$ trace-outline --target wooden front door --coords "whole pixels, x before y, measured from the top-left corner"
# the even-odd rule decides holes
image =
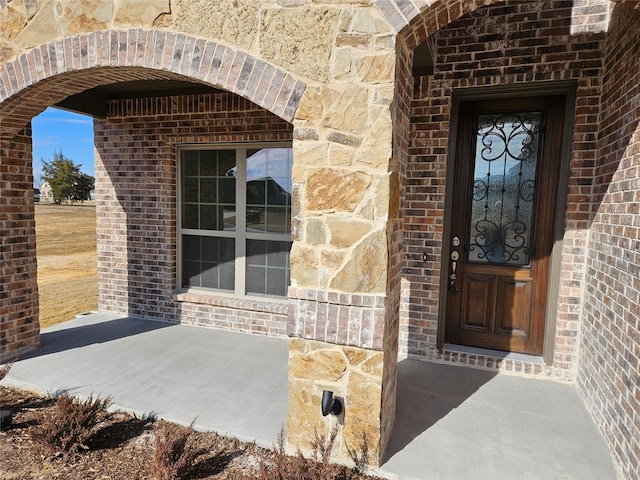
[[[448,264],[446,320],[445,339],[449,343],[537,355],[542,353],[543,345],[550,258],[554,239],[553,230],[560,165],[561,161],[564,97],[551,96],[520,99],[461,103],[454,160],[454,191],[450,213],[452,217]]]

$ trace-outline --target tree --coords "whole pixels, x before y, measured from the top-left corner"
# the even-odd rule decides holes
[[[95,181],[94,177],[91,176],[81,172],[76,180],[70,199],[72,201],[82,201],[88,199],[91,191],[94,187]]]
[[[64,156],[61,150],[54,153],[54,159],[50,161],[42,160],[42,178],[49,183],[55,203],[62,203],[63,200],[75,201],[87,199],[90,191],[94,188],[94,178],[80,171],[80,165],[74,164],[72,160]]]

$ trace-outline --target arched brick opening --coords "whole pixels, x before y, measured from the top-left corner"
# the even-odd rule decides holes
[[[376,4],[380,9],[389,23],[407,44],[408,48],[412,49],[424,41],[428,36],[464,15],[483,7],[502,2],[504,0],[483,0],[474,2],[462,0],[419,0],[410,2],[394,0],[376,0]],[[610,3],[625,4],[639,10],[640,4],[637,0],[593,0],[576,2],[574,6],[584,12],[588,12],[598,6],[606,6]]]
[[[396,113],[394,149],[401,165],[401,209],[404,213],[404,271],[409,273],[397,282],[402,284],[402,298],[409,299],[402,310],[407,313],[401,320],[401,350],[404,354],[442,359],[438,349],[443,345],[440,276],[442,260],[443,232],[446,227],[445,211],[447,155],[453,91],[497,85],[525,86],[531,82],[574,82],[576,90],[576,120],[581,138],[574,138],[573,153],[570,170],[587,176],[596,153],[591,141],[599,127],[593,105],[597,100],[601,78],[600,58],[613,2],[594,2],[587,8],[560,2],[508,2],[487,2],[482,6],[466,6],[467,12],[456,2],[432,4],[440,13],[427,11],[411,20],[398,35],[397,98],[408,99],[395,105]],[[580,304],[580,292],[585,278],[575,274],[563,277],[556,326],[550,325],[544,354],[549,370],[532,365],[514,364],[508,368],[573,380],[577,370],[578,346],[575,341],[581,314],[573,305]],[[569,182],[565,222],[572,233],[564,239],[562,263],[582,264],[585,260],[569,253],[579,248],[582,243],[579,232],[589,228],[589,219],[585,216],[584,187],[576,180]],[[414,50],[419,45],[429,51],[435,63],[432,74],[414,70]],[[560,43],[572,46],[570,52],[564,53],[563,64],[552,56]],[[527,42],[536,44],[535,48],[525,48]]]
[[[12,136],[25,126],[32,117],[51,105],[75,93],[100,85],[133,80],[176,79],[182,78],[199,81],[239,95],[262,107],[287,121],[291,121],[306,87],[305,83],[279,68],[238,49],[184,34],[152,30],[131,29],[94,32],[57,40],[35,48],[6,64],[0,71],[0,136]]]
[[[477,2],[470,2],[462,0],[425,0],[414,2],[400,2],[396,0],[377,0],[376,4],[399,35],[407,44],[408,48],[412,49],[424,41],[428,36],[464,15],[482,7],[497,3],[504,0],[485,0]]]
[[[0,198],[0,225],[2,229],[0,256],[2,321],[0,325],[0,361],[23,354],[39,345],[38,304],[36,273],[32,159],[30,120],[45,109],[73,95],[99,86],[132,81],[181,80],[215,87],[248,100],[247,105],[255,105],[284,122],[291,122],[306,85],[292,75],[275,66],[235,48],[183,34],[152,30],[131,29],[95,32],[57,40],[32,49],[0,68],[0,165],[3,183]]]

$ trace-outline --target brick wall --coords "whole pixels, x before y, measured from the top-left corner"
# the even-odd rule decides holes
[[[182,143],[281,141],[291,140],[292,129],[291,125],[245,99],[229,93],[217,93],[174,97],[118,100],[110,101],[108,119],[95,121],[97,215],[99,302],[100,309],[139,317],[210,326],[241,331],[282,335],[286,333],[287,302],[256,301],[209,294],[178,292],[176,254],[176,170],[177,160],[176,145]]]
[[[595,213],[590,233],[587,279],[578,383],[626,478],[640,478],[640,194],[640,12],[620,5],[614,11],[605,51],[601,122],[595,177],[593,209]]]
[[[37,276],[35,224],[34,214],[31,131],[30,126],[10,140],[0,139],[0,363],[39,347],[38,297]]]
[[[578,341],[585,271],[586,232],[589,227],[589,205],[598,125],[597,118],[600,89],[602,33],[572,33],[572,1],[530,2],[510,1],[476,10],[432,35],[435,67],[433,76],[417,78],[412,108],[412,126],[405,193],[405,254],[403,300],[403,315],[400,332],[401,352],[408,355],[455,362],[480,364],[488,368],[554,376],[570,380],[575,377],[578,357]],[[436,351],[440,270],[445,191],[447,150],[453,89],[458,88],[550,81],[575,80],[577,88],[576,112],[562,259],[562,270],[553,365],[549,367],[523,362],[509,362],[469,355],[452,355]],[[601,30],[607,17],[599,17],[599,27],[587,30]]]

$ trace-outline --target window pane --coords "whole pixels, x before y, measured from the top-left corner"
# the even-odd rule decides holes
[[[265,148],[257,150],[248,151],[246,170],[247,178],[246,190],[247,208],[247,231],[289,233],[290,229],[291,203],[291,184],[292,148]],[[270,216],[269,209],[273,207],[279,207],[273,211],[278,213]]]
[[[200,258],[200,246],[199,237],[193,236],[188,236],[184,235],[183,238],[183,243],[182,247],[183,251],[183,258],[186,260],[193,260],[198,261]]]
[[[283,268],[289,268],[289,254],[291,246],[291,242],[263,242],[267,244],[266,246],[268,255],[269,265],[274,267]]]
[[[217,173],[219,177],[236,177],[236,150],[221,150],[217,151],[217,155],[218,171]]]
[[[215,177],[217,170],[217,152],[214,150],[207,150],[203,151],[200,151],[200,168],[199,172],[200,176],[209,177]]]
[[[205,230],[220,230],[222,223],[222,210],[215,205],[201,205],[200,210],[200,229]]]
[[[268,232],[290,233],[290,209],[286,207],[267,207],[264,223]]]
[[[253,267],[247,266],[246,285],[246,289],[247,293],[266,293],[266,280],[265,276],[266,270],[264,267]]]
[[[235,177],[223,177],[218,179],[218,201],[223,211],[223,229],[227,231],[234,231],[236,227],[236,210],[235,205],[236,187],[235,185],[236,181]]]
[[[220,203],[229,204],[235,205],[236,198],[235,200],[236,191],[235,187],[236,179],[232,177],[223,177],[218,180],[219,189],[218,192],[218,200]]]
[[[199,224],[198,217],[199,219],[199,209],[197,204],[183,204],[182,213],[182,228],[197,229]]]
[[[182,239],[183,253],[183,272],[182,287],[194,287],[233,290],[235,281],[235,243],[234,239],[210,237],[201,237],[190,235],[183,235]]]
[[[198,162],[199,155],[199,151],[182,151],[182,176],[197,176],[199,168],[199,160]]]
[[[290,283],[289,260],[289,254],[291,246],[291,242],[268,241],[261,240],[247,240],[247,256],[246,289],[246,294],[262,294],[283,296],[287,296],[287,289]]]
[[[287,296],[287,287],[289,282],[288,275],[288,271],[283,269],[276,269],[272,268],[267,270],[267,286],[266,293],[269,295],[276,295]]]
[[[199,201],[203,203],[217,203],[217,178],[200,178],[200,196]]]
[[[198,179],[191,177],[185,177],[182,182],[183,200],[185,202],[198,202]]]
[[[183,205],[183,216],[182,227],[186,228],[206,230],[235,230],[235,166],[236,150],[203,150],[201,151],[183,151],[181,158],[181,170],[182,174],[181,187],[181,201]]]

